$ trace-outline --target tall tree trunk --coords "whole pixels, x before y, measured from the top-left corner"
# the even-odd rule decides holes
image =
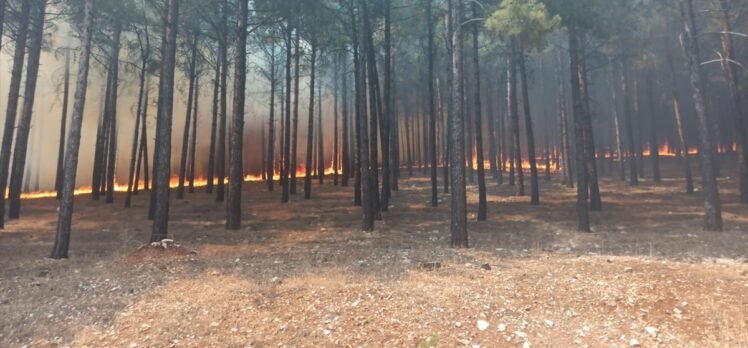
[[[497,146],[497,124],[496,120],[497,102],[493,101],[489,97],[488,104],[488,111],[487,120],[488,130],[487,132],[489,137],[488,141],[489,145],[489,162],[492,178],[498,182],[500,169],[497,164],[498,159]],[[493,88],[499,89],[495,86],[493,87],[489,87],[487,93],[490,97]],[[490,80],[488,84],[493,85]]]
[[[580,60],[579,71],[581,86],[581,94],[583,102],[582,106],[584,112],[583,125],[586,156],[587,161],[588,179],[590,206],[591,211],[602,211],[602,201],[599,186],[596,160],[596,155],[590,103],[590,99],[588,88],[589,84],[587,75],[586,54],[583,36],[580,36]]]
[[[429,131],[428,138],[430,170],[431,186],[431,207],[437,207],[438,205],[437,161],[436,142],[436,119],[435,102],[434,79],[434,57],[435,53],[434,46],[434,30],[432,8],[432,0],[426,0],[426,12],[428,32],[428,49],[427,53],[428,59],[428,75],[429,111]]]
[[[704,202],[705,214],[704,229],[708,231],[722,231],[721,205],[715,172],[711,122],[706,112],[706,99],[704,87],[704,73],[700,61],[700,50],[698,38],[699,34],[695,24],[693,5],[693,0],[682,0],[680,4],[681,14],[685,29],[685,38],[681,40],[686,58],[692,92],[699,126],[700,150],[702,178],[702,182],[704,193]]]
[[[197,43],[198,37],[197,33],[190,33],[190,56],[188,76],[189,79],[188,94],[183,132],[178,179],[178,184],[176,198],[179,199],[184,199],[184,189],[187,166],[189,138],[191,125],[193,102],[195,88],[197,57]]]
[[[748,140],[746,137],[745,102],[741,94],[739,76],[735,71],[735,51],[732,39],[732,26],[730,22],[730,9],[727,0],[717,0],[719,6],[720,22],[722,33],[721,37],[722,51],[724,61],[722,64],[730,96],[731,106],[731,114],[735,129],[736,152],[739,180],[740,199],[741,203],[748,203],[748,154],[745,153],[748,146]]]
[[[189,162],[188,181],[188,193],[195,193],[195,170],[196,148],[197,126],[199,105],[200,85],[200,75],[197,74],[195,81],[194,103],[192,121],[192,128],[190,138]]]
[[[64,150],[65,142],[65,136],[67,124],[69,93],[70,71],[70,51],[68,48],[65,53],[65,67],[63,93],[63,101],[60,128],[60,133],[57,164],[55,180],[56,199],[60,199],[63,177]],[[5,6],[1,2],[0,6]],[[0,9],[1,13],[5,9]],[[3,24],[0,20],[0,26]]]
[[[75,186],[82,125],[88,76],[91,48],[91,42],[93,34],[94,0],[86,0],[84,7],[83,31],[76,85],[70,131],[68,135],[65,156],[62,192],[59,202],[57,227],[51,255],[53,259],[67,258],[68,254],[73,208]]]
[[[246,78],[247,65],[246,60],[248,5],[248,1],[240,1],[238,9],[237,38],[235,53],[233,100],[233,114],[231,127],[230,146],[229,187],[227,206],[227,214],[226,229],[237,230],[241,227],[241,211],[242,185],[244,180],[243,169],[244,112],[245,108]]]
[[[212,112],[211,119],[211,126],[207,173],[207,180],[206,193],[212,193],[214,187],[216,163],[216,134],[218,126],[219,103],[220,81],[222,68],[220,59],[217,59],[215,66],[215,73],[213,83]]]
[[[339,102],[339,80],[340,76],[339,72],[340,64],[340,56],[338,56],[333,58],[334,63],[333,70],[333,116],[333,158],[332,166],[333,164],[333,180],[334,186],[338,186],[339,182],[339,161],[340,157],[339,146],[339,131],[338,126],[339,112],[338,108]]]
[[[656,72],[651,72],[645,77],[648,100],[648,104],[650,119],[650,133],[649,131],[650,154],[652,162],[652,177],[654,182],[660,182],[661,180],[659,145],[657,130],[657,110],[655,109],[654,83],[652,74]]]
[[[624,156],[623,145],[621,137],[621,124],[620,115],[618,112],[618,103],[614,77],[614,67],[611,59],[609,59],[608,77],[609,79],[609,87],[611,98],[615,136],[616,149],[619,159],[619,172],[621,181],[626,181],[626,177]],[[613,155],[611,152],[611,158]]]
[[[452,31],[451,35],[453,48],[452,71],[454,84],[452,87],[451,96],[455,110],[450,123],[452,148],[451,149],[451,184],[452,188],[451,203],[451,221],[450,225],[451,237],[451,243],[453,247],[462,248],[468,248],[466,197],[465,167],[464,110],[464,100],[461,92],[464,83],[462,62],[463,58],[463,27],[462,22],[463,0],[448,0],[451,13]]]
[[[574,119],[576,163],[578,230],[581,232],[590,232],[589,214],[587,202],[588,192],[588,186],[587,155],[585,151],[584,132],[584,119],[585,115],[581,90],[582,90],[582,83],[580,79],[580,35],[575,24],[568,26],[570,62],[570,69],[572,93],[572,99],[575,115]]]
[[[558,107],[558,121],[560,129],[561,143],[560,154],[563,163],[559,164],[563,167],[564,184],[569,188],[574,188],[573,168],[573,164],[570,138],[569,133],[567,101],[566,98],[566,84],[562,77],[562,59],[560,51],[556,56],[557,83],[559,84]]]
[[[270,81],[271,86],[268,127],[267,151],[264,164],[265,164],[265,174],[268,190],[272,192],[274,189],[274,174],[275,152],[275,98],[277,82],[276,77],[276,71],[277,67],[276,62],[276,48],[273,44],[271,48]]]
[[[676,79],[675,66],[670,45],[666,42],[666,57],[669,73],[669,83],[674,115],[680,148],[679,154],[681,158],[684,172],[684,176],[686,187],[686,192],[690,194],[694,193],[694,188],[690,160],[690,156],[688,152],[688,145],[686,141],[684,127],[681,113],[680,100],[678,92],[678,87]]]
[[[310,44],[311,48],[310,65],[310,90],[308,116],[307,138],[306,157],[304,184],[304,199],[311,199],[312,170],[313,141],[314,129],[314,115],[315,93],[315,80],[317,52],[317,46],[315,41],[311,41]]]
[[[298,145],[298,134],[299,102],[299,85],[300,65],[301,47],[299,30],[296,29],[295,37],[294,70],[294,90],[293,113],[293,118],[291,126],[292,127],[291,150],[291,161],[290,163],[291,177],[290,194],[296,194],[297,172],[297,161],[298,155],[297,151]]]
[[[289,171],[290,165],[290,139],[291,135],[290,131],[291,113],[291,90],[292,78],[291,74],[292,52],[292,33],[293,29],[289,24],[286,28],[286,36],[285,40],[286,46],[285,85],[284,105],[284,116],[285,120],[282,125],[283,127],[283,158],[281,170],[281,179],[282,191],[281,202],[285,203],[289,201],[290,187],[290,175]]]
[[[455,113],[455,108],[453,102],[454,75],[453,74],[454,63],[453,34],[454,30],[453,25],[452,0],[447,0],[447,10],[444,17],[446,31],[444,36],[445,40],[446,55],[445,64],[447,91],[447,107],[446,134],[447,140],[445,149],[444,166],[444,194],[450,194],[450,175],[452,163],[451,152],[452,154],[452,119]]]
[[[373,34],[368,11],[368,6],[366,1],[362,1],[362,13],[364,29],[363,31],[364,39],[361,43],[364,48],[364,56],[366,60],[366,68],[369,97],[369,105],[370,113],[369,118],[370,124],[369,128],[370,154],[370,171],[371,175],[369,179],[370,191],[370,198],[372,201],[372,211],[376,219],[381,219],[380,211],[382,208],[382,203],[379,196],[378,161],[378,146],[377,131],[379,128],[379,120],[382,119],[382,106],[379,89],[378,74],[376,64],[375,51],[373,43]]]
[[[632,116],[631,103],[631,99],[629,91],[629,85],[627,77],[627,71],[626,64],[622,61],[620,68],[620,76],[623,96],[624,98],[625,120],[624,120],[626,132],[627,144],[630,178],[629,183],[633,186],[638,185],[637,152]]]
[[[174,81],[176,46],[176,40],[178,25],[178,17],[180,0],[167,0],[166,14],[162,39],[162,59],[159,86],[158,113],[157,117],[153,183],[153,205],[154,209],[151,242],[159,242],[167,237],[168,229],[170,180],[171,172],[171,142],[173,107]]]
[[[9,219],[16,219],[20,216],[21,192],[22,182],[27,156],[27,150],[35,97],[43,38],[46,9],[46,0],[36,0],[35,3],[36,8],[32,23],[28,52],[27,72],[22,115],[17,127],[10,181],[9,208]]]
[[[110,100],[110,111],[109,122],[110,128],[109,132],[108,145],[106,175],[106,203],[112,203],[114,198],[116,158],[117,148],[117,113],[118,97],[120,41],[121,37],[122,25],[120,21],[116,20],[114,26],[114,30],[112,50],[113,51],[110,64],[113,66],[112,84]]]
[[[226,158],[226,141],[228,109],[227,105],[228,93],[228,69],[229,65],[228,60],[228,29],[227,25],[228,11],[228,2],[225,0],[222,3],[222,11],[223,20],[221,26],[221,37],[219,47],[219,54],[221,69],[221,80],[220,113],[216,167],[217,176],[216,199],[217,202],[223,202],[225,198]]]
[[[110,112],[110,102],[112,85],[113,69],[111,65],[107,67],[107,74],[106,85],[103,100],[102,111],[99,116],[94,154],[92,173],[92,200],[98,201],[101,193],[102,182],[105,177],[102,172],[104,166],[105,160],[106,135],[109,129],[108,125]]]
[[[526,138],[528,151],[528,157],[531,173],[531,205],[540,205],[539,196],[539,185],[534,136],[529,97],[529,88],[527,80],[527,76],[525,60],[525,54],[523,44],[519,43],[518,57],[522,89],[525,123]]]
[[[142,140],[138,141],[141,130],[141,117],[144,124],[146,122],[144,109],[147,109],[147,105],[146,76],[148,75],[147,68],[149,53],[149,44],[142,48],[141,58],[140,81],[138,99],[138,103],[136,113],[136,121],[133,132],[133,142],[131,156],[130,169],[128,179],[128,185],[124,207],[129,208],[131,205],[131,200],[134,186],[137,188],[140,168],[139,163],[139,151]],[[138,35],[138,39],[142,42],[140,35]],[[146,32],[146,41],[148,41],[147,34]]]
[[[512,55],[508,77],[508,99],[510,120],[511,144],[514,167],[516,169],[517,185],[517,196],[525,196],[524,179],[524,169],[522,164],[520,131],[517,92],[517,61],[519,56],[517,50],[517,42],[512,42]],[[510,176],[510,184],[513,182]]]
[[[634,139],[637,169],[639,178],[644,178],[643,146],[642,135],[641,106],[640,101],[639,82],[638,77],[634,74],[632,85],[632,90],[631,92],[633,100],[633,117],[636,118],[632,121],[634,128]]]
[[[150,78],[150,74],[148,74],[146,82],[143,110],[142,111],[142,116],[139,157],[137,167],[134,193],[138,193],[140,167],[142,161],[143,168],[144,190],[147,191],[150,189],[149,173],[148,149],[147,124],[149,104]]]
[[[5,123],[3,131],[2,146],[0,154],[0,192],[2,192],[0,199],[0,228],[4,228],[5,224],[5,192],[7,191],[11,153],[11,149],[13,142],[14,133],[16,126],[16,120],[22,75],[28,34],[31,4],[31,1],[21,1],[21,10],[16,38],[15,49],[9,89],[9,94],[6,109]]]
[[[382,211],[387,211],[392,188],[391,183],[393,179],[393,162],[394,158],[392,148],[396,146],[392,140],[394,118],[391,89],[392,85],[391,66],[392,57],[391,30],[391,0],[384,0],[384,17],[385,22],[384,43],[384,101],[380,101],[382,109],[381,114],[381,130],[380,128],[382,147],[382,165],[383,169],[381,194],[382,206]]]
[[[485,177],[483,146],[482,133],[482,116],[480,72],[479,45],[478,41],[479,33],[479,28],[477,22],[472,25],[473,61],[474,85],[473,96],[474,107],[475,146],[477,155],[477,174],[479,190],[479,205],[477,217],[477,221],[485,221],[487,217],[487,201]],[[472,4],[472,13],[473,17],[478,18],[478,12],[477,5],[474,1]]]
[[[359,165],[360,171],[356,181],[360,181],[361,193],[361,201],[363,212],[362,230],[367,231],[373,231],[375,216],[371,188],[372,172],[369,161],[370,157],[369,140],[369,132],[366,117],[367,113],[366,108],[367,104],[366,99],[366,82],[365,53],[367,44],[365,19],[366,15],[365,11],[366,5],[365,0],[359,0],[358,3],[361,14],[357,17],[360,27],[358,31],[353,33],[358,38],[354,40],[354,59],[356,70],[356,89],[357,125],[358,129],[357,133],[359,153]]]
[[[323,117],[322,108],[322,84],[321,82],[317,84],[318,91],[317,96],[317,101],[318,105],[317,110],[318,117],[317,128],[317,172],[318,176],[319,184],[324,184],[325,167],[324,144],[323,130],[322,121]]]
[[[347,187],[351,168],[349,140],[349,119],[348,79],[347,75],[348,71],[347,66],[348,62],[347,53],[341,53],[341,68],[343,72],[341,76],[342,94],[342,170],[341,187]]]

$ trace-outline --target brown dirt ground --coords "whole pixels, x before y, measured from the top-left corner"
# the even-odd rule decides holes
[[[593,214],[594,233],[576,233],[574,193],[555,182],[542,184],[542,206],[530,207],[527,197],[512,197],[513,187],[489,185],[489,222],[470,222],[470,250],[449,249],[448,206],[429,207],[429,187],[426,178],[405,179],[374,234],[359,231],[360,208],[351,207],[351,192],[328,185],[314,185],[314,200],[304,201],[297,195],[288,206],[279,204],[278,192],[269,193],[258,183],[246,187],[243,230],[224,231],[222,206],[202,191],[173,202],[170,232],[181,246],[175,250],[144,247],[151,226],[146,219],[147,195],[138,195],[131,210],[121,209],[122,196],[112,205],[91,202],[88,196],[77,197],[70,260],[56,261],[44,258],[50,250],[56,221],[55,200],[24,201],[25,216],[0,232],[0,347],[75,347],[251,347],[290,346],[450,347],[461,346],[501,347],[630,346],[633,338],[645,347],[748,347],[748,211],[737,203],[734,179],[722,179],[725,226],[724,233],[701,232],[701,196],[683,194],[681,179],[666,179],[661,185],[645,181],[635,190],[611,178],[602,181],[605,212]],[[470,203],[477,202],[477,188],[469,187]],[[485,330],[478,329],[478,321],[489,323]]]

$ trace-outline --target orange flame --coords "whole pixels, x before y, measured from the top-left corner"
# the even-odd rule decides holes
[[[56,197],[56,191],[39,191],[37,192],[29,192],[21,194],[21,199],[35,199]],[[263,182],[262,174],[248,174],[244,176],[244,182]],[[93,190],[91,186],[82,186],[75,189],[74,195],[80,195],[91,194]],[[205,187],[208,183],[208,179],[200,177],[194,179],[194,187]],[[122,184],[115,182],[114,187],[114,192],[127,192],[127,184]],[[306,176],[305,170],[305,166],[301,165],[296,172],[296,176],[302,178]],[[177,188],[179,184],[179,178],[175,176],[170,179],[170,188]],[[328,167],[324,171],[325,175],[334,175],[333,162],[331,161]],[[276,169],[273,176],[273,180],[280,180],[280,172]],[[142,183],[139,187],[140,191],[145,187]],[[226,177],[223,182],[227,183],[230,181]],[[185,186],[188,186],[188,181],[186,178],[185,182]],[[214,183],[216,183],[218,179],[214,179]]]

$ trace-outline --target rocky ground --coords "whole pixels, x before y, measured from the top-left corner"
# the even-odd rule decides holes
[[[734,179],[722,179],[725,227],[723,233],[702,233],[700,195],[685,195],[679,179],[668,179],[660,185],[645,181],[636,189],[609,178],[602,182],[605,211],[593,214],[594,233],[576,233],[574,192],[557,183],[542,183],[542,206],[530,207],[527,197],[512,197],[513,187],[489,185],[489,222],[469,222],[471,249],[457,251],[448,247],[448,195],[441,195],[442,206],[431,209],[427,179],[418,178],[401,181],[401,191],[394,194],[391,208],[372,234],[360,232],[360,208],[351,207],[351,190],[316,184],[311,202],[295,196],[288,205],[280,205],[278,192],[270,193],[260,184],[247,184],[242,231],[223,230],[223,207],[202,191],[173,202],[170,235],[176,242],[148,247],[147,196],[139,195],[130,210],[121,209],[122,196],[112,205],[91,202],[86,195],[77,198],[70,260],[55,261],[44,258],[51,249],[56,216],[54,199],[24,201],[24,215],[0,234],[0,347],[60,347],[271,347],[367,346],[374,347],[563,347],[567,346],[614,347],[748,347],[748,211],[737,203]],[[468,199],[475,205],[478,190],[471,185]]]

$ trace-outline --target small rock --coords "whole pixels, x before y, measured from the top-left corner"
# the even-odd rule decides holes
[[[500,332],[504,332],[506,329],[506,325],[504,323],[500,323],[498,326],[498,331]]]
[[[625,268],[624,268],[623,272],[629,273],[633,272],[633,269],[631,267],[627,267]]]
[[[515,331],[515,333],[514,334],[519,337],[524,338],[527,336],[526,333],[519,331]]]
[[[544,320],[546,324],[548,327],[552,327],[554,326],[554,322],[550,320],[546,319]]]
[[[492,269],[490,265],[491,264],[484,264],[480,267],[483,269],[489,271]]]
[[[523,348],[530,348],[531,346],[529,342],[527,341],[526,340],[523,344]]]
[[[210,325],[211,327],[215,327],[219,326],[219,323],[217,322],[211,322]]]
[[[462,323],[458,321],[459,322],[455,322],[455,327],[460,328],[462,325]]]
[[[633,338],[632,338],[629,343],[630,343],[630,346],[634,347],[638,347],[640,346],[640,342],[637,339]]]
[[[482,331],[486,330],[489,326],[490,325],[487,321],[483,320],[478,320],[476,324],[479,330]]]
[[[645,326],[645,331],[653,337],[657,337],[658,331],[655,327],[647,326],[646,328]]]

